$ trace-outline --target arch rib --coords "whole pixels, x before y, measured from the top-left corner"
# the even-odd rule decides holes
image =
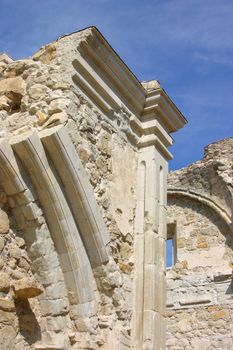
[[[233,231],[233,226],[231,218],[227,211],[223,208],[211,198],[195,191],[181,188],[168,188],[168,193],[167,191],[168,197],[176,196],[185,197],[186,197],[192,200],[200,202],[205,205],[209,207],[216,212],[227,225],[230,229],[232,233]]]
[[[57,180],[53,173],[43,148],[43,146],[37,133],[34,133],[26,138],[15,141],[11,146],[21,160],[25,168],[28,172],[29,176],[37,191],[39,200],[43,208],[60,261],[69,295],[73,304],[84,304],[93,300],[94,295],[92,273],[89,261],[82,243],[80,236],[69,207]],[[84,308],[86,314],[86,305]]]
[[[94,268],[108,261],[108,255],[106,246],[109,241],[109,237],[107,229],[102,217],[100,214],[92,189],[84,169],[75,149],[63,125],[41,133],[41,140],[53,163],[62,181],[67,198],[76,222],[79,228],[82,239],[92,266]]]
[[[6,194],[10,196],[11,195],[17,194],[21,192],[24,192],[27,188],[25,183],[20,175],[19,169],[12,149],[9,144],[6,140],[3,140],[0,145],[0,183]]]
[[[37,220],[37,216],[34,212],[33,202],[35,199],[32,194],[28,189],[26,184],[21,175],[19,167],[13,151],[9,143],[4,139],[0,144],[0,185],[2,189],[6,194],[8,198],[9,205],[12,209],[14,214],[17,225],[19,229],[25,229],[26,224],[26,220],[30,219],[31,221]]]

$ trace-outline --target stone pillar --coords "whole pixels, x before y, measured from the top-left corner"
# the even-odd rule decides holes
[[[167,172],[167,162],[161,155],[154,145],[141,149],[139,156],[138,171],[138,185],[135,234],[135,305],[135,349],[163,349],[164,338],[165,310],[165,250],[166,228],[166,187],[165,187]]]
[[[145,85],[147,92],[147,97],[145,106],[139,122],[137,119],[131,121],[140,134],[138,166],[137,191],[137,202],[135,222],[135,254],[134,299],[132,348],[136,350],[165,350],[165,321],[166,287],[165,275],[166,271],[165,257],[166,225],[166,200],[167,186],[168,160],[173,157],[166,148],[172,144],[172,140],[168,133],[173,131],[175,122],[179,115],[173,112],[177,112],[171,103],[166,110],[167,115],[162,113],[165,103],[168,103],[167,96],[157,82],[150,82]]]

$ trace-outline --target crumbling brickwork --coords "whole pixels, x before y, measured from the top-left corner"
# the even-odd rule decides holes
[[[3,58],[0,84],[1,98],[1,114],[2,137],[10,139],[14,136],[22,135],[33,130],[44,130],[60,124],[65,125],[67,129],[88,176],[105,222],[111,237],[108,247],[112,257],[108,264],[103,267],[97,267],[94,272],[95,278],[98,285],[99,294],[96,298],[93,314],[81,319],[69,312],[67,293],[56,255],[53,256],[54,247],[48,232],[48,228],[40,208],[35,208],[38,223],[35,223],[35,232],[32,233],[34,223],[25,218],[26,222],[17,232],[18,237],[24,236],[32,258],[32,265],[37,280],[44,284],[45,291],[40,299],[40,319],[44,320],[38,327],[38,335],[23,333],[24,345],[32,343],[36,340],[58,344],[62,350],[68,343],[78,349],[87,348],[103,348],[107,337],[110,342],[114,342],[114,333],[119,337],[118,332],[122,332],[121,337],[126,337],[125,343],[129,343],[130,323],[132,312],[132,281],[133,227],[135,211],[135,188],[136,160],[135,149],[128,143],[124,132],[119,129],[127,116],[121,111],[115,113],[113,122],[108,123],[83,95],[77,93],[66,80],[64,76],[66,72],[62,72],[61,63],[63,59],[63,51],[59,52],[59,43],[47,46],[32,58],[14,62],[9,59],[5,62]],[[15,342],[19,342],[15,335],[21,333],[21,318],[14,332],[4,326],[3,331],[8,340],[5,349],[16,348]],[[24,227],[30,225],[30,232],[26,236]],[[10,210],[6,209],[2,214],[7,212],[10,216]],[[33,201],[33,205],[37,206],[38,202]],[[2,273],[2,278],[9,278]],[[30,237],[33,233],[35,237]]]
[[[14,61],[4,54],[0,56],[0,188],[5,201],[0,213],[0,229],[10,217],[10,226],[5,233],[0,233],[4,246],[1,254],[8,257],[11,246],[16,256],[12,257],[15,267],[7,259],[0,267],[3,286],[1,291],[0,314],[3,320],[0,336],[1,350],[20,349],[52,350],[85,349],[133,349],[137,350],[150,349],[165,350],[165,299],[166,184],[168,161],[172,156],[167,148],[173,143],[169,133],[177,131],[187,122],[157,81],[152,81],[140,83],[95,27],[65,36],[46,46],[30,58]],[[10,279],[4,287],[4,273],[8,273]],[[13,278],[13,269],[18,277]],[[11,309],[6,311],[7,303]]]
[[[139,82],[98,31],[93,27],[65,36],[46,46],[30,58],[14,61],[5,54],[0,56],[0,319],[0,338],[1,350],[53,350],[83,349],[122,350],[164,350],[166,326],[165,247],[168,210],[168,227],[173,233],[177,251],[175,264],[167,273],[167,350],[191,350],[232,349],[232,266],[233,262],[232,245],[232,189],[233,161],[232,154],[233,138],[207,146],[203,160],[169,175],[168,198],[168,209],[166,203],[168,161],[173,157],[167,149],[172,143],[171,133],[183,127],[186,121],[157,81]]]
[[[232,326],[233,308],[233,282],[232,278],[233,260],[233,232],[232,221],[233,199],[232,192],[233,158],[232,154],[233,144],[233,137],[211,144],[205,148],[204,159],[185,168],[170,173],[168,183],[168,222],[173,223],[176,232],[175,237],[177,253],[177,260],[172,268],[167,271],[167,314],[168,318],[167,339],[167,349],[178,350],[191,350],[233,349],[233,330]]]

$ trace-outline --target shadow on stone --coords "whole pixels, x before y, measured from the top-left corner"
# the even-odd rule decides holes
[[[16,312],[18,317],[19,325],[19,330],[21,334],[27,342],[29,345],[33,344],[39,340],[41,339],[41,330],[38,322],[34,314],[28,301],[29,300],[19,300],[15,302]]]
[[[226,295],[227,294],[230,295],[228,294],[233,294],[233,278],[232,280],[228,287],[226,291]]]

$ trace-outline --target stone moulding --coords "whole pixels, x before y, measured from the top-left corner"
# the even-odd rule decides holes
[[[13,209],[19,230],[24,229],[26,224],[24,218],[25,211],[29,220],[38,220],[33,210],[32,195],[23,179],[22,169],[18,167],[18,158],[22,165],[23,171],[27,173],[36,190],[36,195],[44,211],[62,268],[67,288],[72,302],[83,306],[83,311],[80,305],[77,310],[78,314],[88,314],[88,303],[94,299],[93,278],[92,268],[107,263],[109,259],[107,249],[109,238],[108,232],[99,210],[83,167],[64,127],[59,126],[42,132],[41,136],[35,133],[10,139],[11,144],[3,140],[0,145],[0,185],[9,198],[9,202]]]
[[[34,211],[33,202],[35,199],[32,194],[28,189],[27,186],[22,177],[13,151],[11,147],[7,141],[3,140],[0,144],[0,184],[3,190],[7,194],[9,206],[12,208],[17,225],[19,229],[26,229],[26,220],[34,221],[36,222],[38,218]]]
[[[79,45],[79,51],[81,55],[99,75],[101,75],[102,80],[107,82],[108,86],[111,84],[111,90],[123,100],[123,104],[130,106],[138,115],[142,112],[146,93],[141,84],[135,76],[117,54],[98,30],[96,27],[92,27],[86,30],[86,34],[84,40],[81,39]]]
[[[134,243],[135,259],[134,298],[133,333],[133,342],[136,350],[147,349],[161,349],[165,348],[165,340],[164,336],[165,332],[165,264],[163,260],[165,245],[166,227],[165,223],[166,219],[166,188],[167,166],[167,160],[161,153],[157,145],[149,145],[140,150],[138,164],[137,193],[137,201],[135,217],[135,239]]]
[[[73,88],[79,90],[81,95],[111,123],[118,115],[116,111],[120,111],[120,125],[123,120],[122,113],[124,113],[124,125],[118,128],[125,133],[129,140],[135,147],[139,154],[138,167],[145,162],[150,183],[152,187],[147,186],[146,195],[147,193],[146,206],[149,202],[149,217],[147,211],[141,213],[141,199],[138,199],[136,212],[142,214],[136,215],[136,232],[141,232],[135,236],[135,261],[133,329],[133,342],[136,349],[149,346],[157,348],[164,348],[164,337],[160,338],[157,333],[162,331],[165,327],[164,304],[162,299],[158,306],[154,299],[154,293],[150,293],[149,285],[154,282],[161,294],[165,293],[164,281],[165,281],[164,267],[162,263],[155,261],[151,264],[144,261],[144,248],[145,240],[155,239],[154,235],[158,235],[157,240],[162,255],[165,245],[165,227],[164,223],[166,215],[164,205],[161,205],[165,193],[158,194],[157,179],[163,177],[163,189],[166,193],[167,160],[172,159],[172,154],[166,149],[174,142],[168,133],[173,132],[184,126],[186,120],[170,99],[157,81],[144,82],[141,84],[95,28],[90,28],[80,34],[77,47],[77,52],[69,59],[72,64],[72,74]],[[161,231],[161,235],[146,229],[142,226],[152,219],[154,226]],[[140,193],[141,182],[139,178],[138,183]],[[150,250],[152,244],[147,244],[147,249]],[[154,260],[158,259],[157,254]],[[145,253],[145,257],[149,254]]]
[[[37,133],[33,134],[17,142],[12,143],[12,147],[21,161],[37,191],[39,200],[44,210],[45,214],[61,265],[68,290],[77,304],[81,304],[85,303],[93,299],[92,274],[88,259],[72,215],[69,207],[57,180],[50,166],[44,150],[43,146]]]
[[[64,306],[59,304],[59,310],[65,318],[68,312],[71,320],[82,334],[78,341],[87,336],[83,348],[93,347],[91,339],[97,342],[98,334],[100,347],[125,349],[165,349],[165,324],[166,320],[165,305],[165,280],[166,200],[168,161],[173,155],[166,149],[174,143],[169,134],[183,127],[187,121],[156,80],[141,83],[134,75],[95,27],[68,35],[45,47],[28,61],[42,74],[35,75],[27,66],[27,87],[22,105],[29,122],[25,129],[13,130],[19,136],[0,146],[0,167],[4,169],[0,177],[0,185],[5,190],[20,229],[32,224],[20,218],[26,209],[20,204],[32,199],[28,204],[32,221],[37,219],[36,208],[39,214],[38,225],[34,225],[32,232],[37,230],[41,245],[35,254],[41,261],[41,271],[45,265],[53,276],[49,250],[53,251],[54,263],[59,269],[56,279],[44,279],[44,284],[49,283],[46,298],[40,300],[46,317],[48,306],[53,304],[53,294],[58,288],[57,280],[62,287],[58,299],[65,297]],[[96,202],[94,193],[73,145],[64,127],[49,128],[60,123],[66,125],[79,149],[91,142],[89,154],[100,155],[99,174],[95,169],[93,155],[85,165],[93,178],[104,175],[101,162],[109,161],[104,181],[96,185],[95,191],[101,196],[98,185],[107,187],[101,206],[112,234],[118,225],[113,213],[122,214],[122,221],[126,219],[130,229],[129,234],[115,242],[125,264],[128,258],[123,255],[129,244],[134,261],[130,261],[130,271],[121,276],[125,271],[119,258],[115,259],[114,249],[103,218]],[[112,205],[106,210],[103,200],[114,201],[115,178],[123,175],[122,181],[130,190],[130,194],[123,205],[132,207],[132,219],[119,207],[111,213]],[[132,171],[124,173],[128,157],[132,157]],[[22,135],[18,133],[36,127],[41,131]],[[122,152],[122,166],[112,171]],[[41,348],[49,348],[49,342],[45,341],[40,344]],[[55,331],[54,344],[61,345]],[[113,142],[113,147],[103,147],[105,142]],[[33,122],[31,116],[31,110],[38,119]],[[103,343],[102,335],[107,337],[107,347]],[[48,264],[43,263],[46,255]],[[54,316],[54,330],[57,326]],[[128,303],[132,293],[132,303]],[[46,234],[41,238],[41,232]]]
[[[165,157],[167,159],[172,159],[173,157],[171,153],[167,149],[167,147],[171,146],[173,142],[171,137],[167,134],[163,127],[160,125],[158,121],[154,119],[150,119],[145,121],[141,121],[137,118],[131,115],[130,119],[130,123],[131,127],[139,136],[137,140],[137,144],[139,148],[147,147],[153,145],[157,146],[160,151]]]
[[[141,119],[143,120],[153,115],[156,116],[161,124],[165,129],[169,133],[174,132],[183,127],[187,121],[169,97],[163,88],[155,81],[151,81],[147,82],[143,82],[142,85],[147,91],[146,98],[143,110],[141,114]]]
[[[94,268],[104,263],[108,262],[108,255],[106,246],[109,242],[109,235],[105,224],[101,216],[94,197],[91,186],[88,180],[81,162],[78,157],[75,149],[64,127],[58,126],[60,127],[44,131],[40,134],[41,140],[53,163],[60,177],[75,219],[77,224],[88,255],[92,266]]]
[[[181,197],[185,197],[191,200],[193,200],[201,203],[207,206],[216,212],[227,225],[232,233],[233,233],[233,224],[230,216],[228,212],[215,201],[211,198],[207,196],[197,192],[193,190],[189,190],[182,188],[170,188],[172,187],[168,188],[168,197],[178,196]]]
[[[75,76],[74,74],[73,79],[85,92],[104,112],[108,112],[112,109],[117,109],[121,104],[120,100],[109,88],[105,82],[101,80],[97,73],[94,72],[90,74],[91,67],[81,58],[73,60],[73,65],[76,71]]]
[[[99,89],[97,89],[104,99],[111,96],[112,103],[117,104],[119,108],[124,103],[132,113],[138,116],[139,119],[144,116],[156,110],[161,115],[160,118],[164,124],[168,127],[168,132],[172,132],[182,128],[187,121],[166,93],[161,87],[158,81],[154,80],[147,82],[139,82],[135,76],[117,54],[98,30],[93,26],[82,31],[83,37],[81,34],[78,49],[79,53],[73,64],[87,84],[92,81],[94,87],[96,83]]]
[[[26,191],[27,187],[22,178],[20,175],[19,169],[12,149],[8,143],[7,141],[3,140],[0,145],[0,166],[1,170],[0,175],[0,181],[1,185],[8,196],[14,195]]]
[[[29,186],[28,188],[29,183],[28,179],[24,181],[25,177],[25,172],[22,168],[17,157],[14,153],[12,148],[6,140],[0,143],[0,185],[7,197],[7,201],[12,212],[16,225],[17,230],[20,230],[24,238],[28,244],[29,251],[28,252],[31,256],[31,260],[34,272],[36,273],[37,277],[41,276],[41,269],[47,266],[51,273],[55,276],[53,280],[58,282],[56,266],[54,269],[54,262],[53,258],[48,261],[48,257],[41,255],[41,259],[37,259],[38,256],[31,246],[36,244],[37,249],[41,251],[38,244],[35,231],[39,230],[41,223],[40,219],[41,212],[35,203],[37,199],[35,191]],[[41,314],[42,319],[45,319],[45,315],[46,311],[50,312],[54,301],[49,298],[48,290],[45,281],[41,281],[45,287],[44,292],[39,298],[40,305],[42,308],[43,303],[47,303],[47,311],[43,310]],[[51,326],[49,331],[50,337],[53,337],[52,327]],[[19,286],[23,287],[24,285],[23,280],[21,278]],[[28,293],[27,284],[24,292]],[[50,250],[49,254],[54,254]],[[62,306],[64,306],[66,302],[63,303]],[[39,232],[38,237],[41,233],[43,232]]]
[[[134,75],[107,42],[95,27],[91,27],[77,33],[72,34],[77,41],[77,51],[69,59],[72,66],[72,80],[74,89],[78,88],[83,96],[102,113],[110,120],[113,114],[118,110],[125,109],[125,114],[128,116],[126,122],[127,125],[124,130],[128,138],[138,149],[152,145],[156,145],[167,160],[172,159],[172,155],[165,149],[172,144],[172,138],[167,134],[182,128],[187,121],[157,81],[155,80],[140,83]],[[64,38],[60,38],[59,43],[63,51],[62,44]]]
[[[172,145],[173,141],[170,135],[168,135],[164,129],[159,123],[157,120],[153,120],[141,121],[137,118],[131,115],[130,120],[131,126],[136,130],[137,130],[140,136],[144,134],[145,135],[149,135],[153,133],[163,142],[164,146],[168,147]]]

